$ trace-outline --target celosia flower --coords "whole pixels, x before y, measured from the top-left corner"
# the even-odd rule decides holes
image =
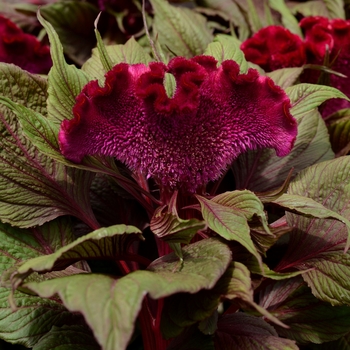
[[[52,65],[49,46],[43,45],[35,36],[23,32],[18,26],[8,19],[0,15],[0,62],[12,63],[32,73],[41,74],[47,74]]]
[[[335,71],[350,77],[350,20],[335,19],[331,20],[323,17],[316,16],[305,18],[299,23],[305,34],[305,45],[308,63],[322,65],[325,63],[325,57],[328,50],[329,60],[332,64],[330,68]],[[326,116],[340,109],[350,107],[350,103],[343,99],[334,99],[326,102],[323,107],[322,115]],[[337,88],[350,97],[350,88],[349,79],[332,74],[330,76],[330,85]],[[314,70],[307,70],[302,77],[303,81],[312,83],[316,83],[320,73]]]
[[[251,37],[242,43],[241,48],[244,53],[247,60],[258,65],[268,72],[281,68],[292,67],[299,67],[305,64],[306,58],[303,43],[300,37],[292,33],[287,29],[280,26],[269,26],[260,30]]]
[[[181,189],[191,193],[211,180],[216,180],[238,155],[248,149],[267,147],[275,148],[277,155],[284,156],[290,152],[297,133],[297,123],[290,113],[290,100],[281,88],[275,85],[270,78],[260,76],[256,70],[251,69],[245,74],[240,74],[238,64],[231,60],[224,61],[217,69],[217,61],[211,56],[198,56],[188,60],[180,57],[172,59],[168,65],[154,62],[147,66],[143,64],[128,65],[124,63],[118,64],[106,74],[104,87],[100,87],[97,81],[89,82],[77,98],[73,109],[74,119],[63,121],[59,135],[61,150],[65,157],[74,162],[80,163],[84,156],[97,154],[112,156],[123,162],[131,169],[152,177],[162,188]],[[171,73],[175,78],[177,87],[173,97],[168,97],[163,84],[165,73]]]

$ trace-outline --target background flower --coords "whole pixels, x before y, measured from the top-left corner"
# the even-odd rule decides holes
[[[342,74],[349,78],[350,74],[349,66],[350,60],[350,21],[339,19],[329,19],[324,17],[315,16],[305,18],[301,21],[300,25],[305,34],[305,46],[308,63],[321,65],[328,64],[331,69]],[[343,99],[333,99],[325,103],[322,107],[322,115],[325,117],[338,110],[350,107],[350,103]],[[350,97],[350,85],[348,79],[334,74],[330,74],[328,83],[333,87],[337,88]],[[315,70],[307,70],[302,77],[302,80],[311,83],[317,83],[320,76],[320,72]],[[326,54],[330,56],[326,59]],[[325,62],[327,60],[330,62]]]
[[[0,62],[12,63],[30,72],[30,73],[45,74],[50,70],[52,63],[50,53],[50,48],[38,41],[36,37],[32,35],[24,33],[19,27],[8,19],[0,15],[0,31],[1,35],[0,40]]]
[[[269,26],[260,30],[251,37],[242,43],[241,48],[245,55],[246,59],[258,65],[268,72],[278,69],[288,67],[298,67],[305,64],[306,58],[303,43],[300,37],[292,33],[287,29],[280,26]]]
[[[105,86],[101,88],[96,80],[87,84],[79,96],[73,111],[75,119],[63,121],[59,136],[62,153],[69,159],[79,163],[85,155],[101,154],[115,157],[124,162],[129,168],[143,172],[146,176],[152,176],[162,186],[173,188],[183,188],[191,193],[209,181],[217,179],[231,162],[242,152],[260,147],[274,147],[278,155],[283,156],[290,152],[297,133],[296,122],[289,112],[290,102],[284,91],[274,84],[271,79],[259,76],[256,70],[250,69],[247,74],[240,74],[238,65],[232,60],[225,61],[217,69],[217,61],[209,56],[198,56],[188,60],[180,57],[171,60],[167,66],[162,63],[152,63],[148,66],[141,64],[133,65],[119,64],[106,74]],[[176,92],[172,98],[168,97],[163,84],[165,73],[173,74],[176,80]]]

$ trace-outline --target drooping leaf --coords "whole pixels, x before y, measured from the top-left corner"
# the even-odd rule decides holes
[[[342,350],[349,350],[350,348],[350,335],[348,332],[348,334],[343,337],[342,337],[337,340],[320,344],[314,345],[311,346],[311,349],[314,350],[335,350],[333,349]]]
[[[349,271],[349,253],[344,254],[344,249],[348,248],[348,232],[345,224],[333,219],[315,219],[287,213],[287,221],[294,229],[291,235],[287,252],[277,268],[279,272],[292,266],[301,270],[314,269],[304,274],[303,277],[310,287],[317,298],[332,303],[333,305],[350,304],[350,287],[348,275]],[[290,195],[308,196],[328,209],[340,215],[346,220],[350,220],[349,195],[349,187],[350,167],[349,158],[345,156],[315,165],[301,172],[290,185],[289,191]]]
[[[135,64],[139,63],[148,64],[153,60],[150,56],[132,36],[124,45],[111,45],[105,46],[106,53],[111,61],[112,66],[122,62],[130,64]],[[82,70],[88,74],[91,79],[97,79],[102,81],[106,72],[106,70],[101,61],[101,54],[97,48],[92,50],[92,55],[90,59],[86,61],[82,67]]]
[[[50,254],[41,256],[28,260],[19,266],[16,273],[12,273],[11,279],[13,284],[19,284],[20,280],[25,279],[31,272],[45,272],[53,270],[61,270],[78,261],[97,258],[109,259],[113,261],[118,258],[118,254],[124,253],[128,244],[135,239],[135,235],[140,236],[141,231],[135,227],[129,227],[125,225],[115,225],[107,228],[101,228],[81,237]],[[129,236],[134,235],[133,238]]]
[[[293,33],[298,35],[302,38],[302,32],[299,26],[298,21],[293,15],[284,0],[268,0],[270,7],[281,14],[281,20],[284,27],[289,30]]]
[[[217,281],[225,271],[231,259],[230,249],[224,244],[214,239],[206,239],[183,248],[184,260],[183,268],[178,270],[178,259],[175,254],[163,256],[150,265],[148,270],[133,272],[117,280],[105,275],[93,274],[84,274],[55,279],[42,282],[35,282],[27,283],[25,287],[46,298],[57,293],[70,311],[81,311],[99,343],[105,350],[125,350],[132,334],[136,318],[140,310],[143,298],[148,293],[152,299],[162,298],[179,292],[196,293],[200,290],[213,288]]]
[[[275,328],[280,336],[295,340],[299,343],[304,344],[312,342],[317,344],[337,339],[348,333],[350,325],[350,308],[346,306],[333,306],[328,303],[316,299],[311,293],[310,289],[306,286],[301,277],[275,282],[270,284],[260,292],[260,305],[266,309],[290,327],[289,329],[283,328],[276,325]]]
[[[205,17],[187,8],[181,7],[175,7],[171,5],[165,0],[150,0],[155,14],[153,25],[153,32],[158,36],[158,40],[165,50],[168,48],[178,56],[183,56],[187,58],[202,54],[208,45],[213,39],[212,34],[207,25]]]
[[[259,201],[251,201],[251,195],[254,195],[249,191],[235,191],[225,193],[210,200],[200,196],[196,196],[201,206],[201,211],[204,219],[209,228],[227,240],[233,240],[238,242],[241,244],[261,262],[261,257],[253,243],[250,234],[250,229],[247,221],[255,214],[260,212],[256,205]],[[243,208],[239,207],[242,203]],[[252,204],[252,208],[248,206]]]
[[[43,18],[39,11],[38,15],[38,19],[45,29],[49,37],[53,66],[49,73],[48,78],[49,83],[48,92],[48,117],[51,122],[59,126],[64,119],[71,119],[73,116],[72,109],[75,104],[75,98],[81,91],[84,86],[88,83],[89,79],[87,75],[81,70],[77,69],[74,65],[68,65],[65,60],[63,53],[63,49],[58,36],[52,25]]]
[[[61,327],[53,326],[51,330],[42,337],[38,343],[34,346],[32,350],[58,350],[67,349],[70,347],[74,347],[75,350],[99,350],[100,347],[95,340],[91,332],[85,327],[78,325],[74,325],[66,326],[66,325]]]
[[[303,67],[292,67],[290,68],[284,68],[275,70],[266,74],[269,77],[278,85],[283,89],[285,89],[292,86],[296,81],[300,75],[303,71]]]
[[[329,140],[328,132],[324,122],[318,111],[314,109],[303,114],[293,114],[296,118],[298,122],[298,135],[294,146],[290,154],[282,158],[276,156],[274,150],[266,150],[249,151],[240,155],[233,164],[233,168],[236,184],[238,189],[249,189],[255,192],[270,191],[282,185],[293,167],[295,174],[311,165],[326,160],[334,159],[334,157]]]
[[[213,56],[217,60],[219,65],[225,60],[234,60],[240,67],[240,73],[243,74],[247,72],[248,68],[248,64],[245,58],[244,54],[240,49],[240,41],[231,36],[220,34],[215,37],[213,42],[209,44],[203,54]]]
[[[328,129],[330,136],[330,140],[333,150],[336,154],[336,156],[342,156],[347,154],[350,150],[350,109],[346,109],[338,112],[333,116],[331,118],[327,119],[327,123]]]
[[[287,350],[297,350],[298,348],[294,341],[288,339],[280,338],[274,328],[262,319],[257,317],[238,312],[233,314],[221,316],[218,323],[218,328],[215,334],[214,342],[215,346],[215,350],[223,349],[252,350],[278,350],[282,349]]]
[[[82,65],[91,55],[91,50],[97,44],[94,35],[94,21],[98,14],[99,10],[91,4],[87,2],[66,1],[64,2],[57,2],[41,7],[40,11],[42,15],[53,27],[60,38],[65,54],[77,64]]]

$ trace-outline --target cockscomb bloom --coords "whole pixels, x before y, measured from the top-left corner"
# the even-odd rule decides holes
[[[36,37],[32,35],[24,33],[17,25],[8,19],[0,15],[0,62],[8,63],[12,63],[31,73],[40,74],[47,74],[52,65],[52,62],[50,54],[50,48],[38,41]]]
[[[305,46],[307,57],[307,63],[322,65],[325,63],[325,58],[328,53],[329,57],[328,60],[331,65],[330,68],[335,71],[344,74],[347,78],[341,77],[334,74],[330,74],[330,85],[338,89],[350,98],[350,20],[335,19],[331,20],[327,18],[318,16],[305,17],[300,23],[300,25],[305,35]],[[346,108],[350,108],[350,103],[343,99],[333,99],[326,102],[323,106],[322,114],[324,117],[340,109]],[[302,77],[302,81],[316,83],[321,72],[313,70],[307,70]]]
[[[191,59],[179,57],[172,59],[168,65],[157,62],[131,65],[123,63],[118,64],[106,74],[104,86],[100,87],[97,81],[90,81],[77,97],[73,111],[74,119],[62,121],[59,137],[61,151],[66,158],[77,163],[81,162],[84,156],[97,154],[112,156],[123,162],[133,171],[139,171],[148,177],[152,177],[164,189],[177,189],[192,193],[210,181],[217,179],[238,155],[248,149],[263,147],[275,148],[278,156],[285,156],[290,152],[297,133],[297,123],[290,113],[290,100],[281,88],[275,85],[271,79],[259,75],[256,70],[251,69],[245,74],[240,74],[238,64],[231,60],[224,61],[221,66],[217,68],[217,62],[212,56],[198,56]],[[164,86],[165,73],[171,74],[175,77],[176,89],[172,97],[168,96]]]
[[[253,36],[242,43],[241,48],[244,53],[247,60],[258,65],[267,72],[270,72],[279,69],[289,67],[299,67],[305,64],[306,60],[305,52],[302,40],[299,36],[294,34],[287,29],[280,26],[268,26],[256,32]]]

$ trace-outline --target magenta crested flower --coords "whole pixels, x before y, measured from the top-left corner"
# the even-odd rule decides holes
[[[290,100],[282,89],[274,84],[270,78],[261,76],[252,68],[245,74],[240,74],[238,64],[231,60],[224,61],[221,66],[217,68],[217,62],[212,56],[198,56],[191,59],[179,57],[173,59],[167,64],[153,62],[147,66],[143,64],[128,65],[124,63],[118,64],[106,74],[104,87],[100,87],[97,81],[89,82],[76,99],[76,104],[73,109],[74,119],[62,121],[59,139],[62,152],[67,159],[77,163],[81,162],[85,155],[101,155],[112,156],[123,162],[133,171],[140,171],[148,177],[153,177],[159,185],[172,189],[181,189],[192,193],[211,180],[216,180],[239,154],[249,149],[264,148],[274,148],[278,156],[285,156],[290,152],[297,134],[297,123],[290,113]],[[165,73],[171,73],[176,79],[176,90],[173,97],[168,97],[164,85]]]
[[[241,48],[245,55],[246,59],[262,67],[267,73],[278,69],[289,67],[299,67],[305,64],[306,60],[306,55],[302,39],[298,35],[294,34],[287,29],[280,26],[272,25],[264,28],[255,33],[253,36],[242,43]]]

